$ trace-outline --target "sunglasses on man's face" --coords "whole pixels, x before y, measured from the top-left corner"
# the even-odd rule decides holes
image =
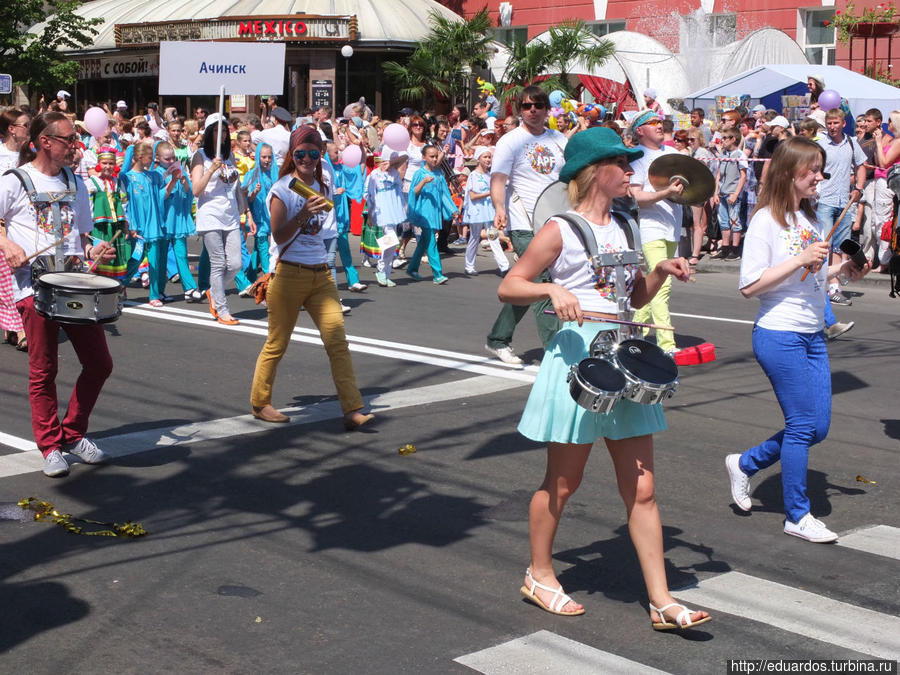
[[[316,149],[311,150],[295,150],[293,154],[294,161],[300,162],[304,160],[308,155],[311,160],[317,160],[321,157],[321,152]]]
[[[527,111],[533,108],[537,110],[544,110],[546,107],[544,103],[540,102],[523,102],[520,107],[522,111]]]

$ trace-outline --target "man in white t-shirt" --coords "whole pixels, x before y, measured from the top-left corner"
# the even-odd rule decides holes
[[[270,118],[275,120],[275,126],[260,132],[258,142],[268,143],[273,149],[276,165],[280,168],[288,152],[289,143],[291,130],[290,129],[293,119],[288,111],[281,107],[275,107],[270,114]]]
[[[33,204],[21,179],[11,172],[0,177],[0,217],[6,222],[6,236],[0,234],[0,252],[14,271],[14,297],[24,325],[29,348],[29,395],[35,441],[44,458],[43,472],[49,476],[64,476],[70,471],[62,452],[72,453],[90,465],[106,460],[105,454],[86,435],[90,413],[113,366],[102,325],[79,325],[54,321],[36,313],[28,257],[56,242],[55,230],[61,229],[64,236],[61,254],[106,262],[114,257],[114,249],[107,241],[92,246],[92,211],[86,187],[68,168],[74,158],[78,136],[72,123],[61,112],[48,112],[33,119],[30,130],[30,147],[21,155],[25,163],[20,167],[33,184],[37,197]],[[58,334],[61,327],[66,333],[82,366],[64,420],[59,421],[56,385],[58,358]],[[50,203],[52,198],[59,206],[58,213]]]
[[[491,175],[491,199],[495,209],[495,226],[499,229],[507,229],[516,254],[522,256],[533,237],[532,217],[536,201],[546,187],[557,180],[564,161],[564,151],[567,140],[562,133],[545,127],[550,107],[548,94],[535,85],[524,88],[518,106],[523,124],[500,138],[494,153]],[[527,311],[527,307],[504,305],[487,338],[486,349],[505,363],[522,364],[521,359],[512,351],[511,342],[515,327]],[[544,314],[544,310],[550,306],[549,300],[532,304],[539,335],[545,348],[558,330],[557,317]]]
[[[631,190],[639,208],[642,247],[647,266],[651,272],[659,262],[674,256],[681,233],[682,206],[667,199],[681,194],[684,189],[683,183],[677,180],[661,191],[656,191],[649,181],[649,167],[654,160],[664,154],[677,152],[673,148],[663,145],[662,119],[658,113],[648,110],[636,116],[632,122],[632,133],[644,155],[630,164],[634,172],[631,178]],[[635,312],[634,321],[649,322],[662,325],[670,325],[669,300],[671,289],[671,278],[667,277],[659,291],[649,303]],[[672,355],[676,350],[673,331],[656,330],[657,346]]]

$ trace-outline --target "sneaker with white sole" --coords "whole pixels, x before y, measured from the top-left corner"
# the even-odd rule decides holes
[[[838,540],[838,535],[828,529],[824,523],[811,515],[811,513],[806,513],[796,524],[786,519],[784,525],[784,533],[801,538],[814,543],[829,543]]]
[[[347,314],[351,312],[351,307],[344,305],[341,301],[340,303],[342,314]]]
[[[349,289],[351,292],[358,293],[364,292],[367,289],[368,285],[360,282],[357,282],[349,286]]]
[[[734,503],[743,511],[750,511],[752,506],[749,491],[749,478],[741,469],[739,464],[740,454],[728,454],[725,459],[725,464],[730,480],[731,492]]]
[[[78,457],[86,464],[99,464],[107,461],[108,457],[91,439],[84,437],[77,442],[63,445],[62,451],[73,454]]]
[[[854,327],[855,323],[856,322],[851,321],[847,322],[838,322],[829,327],[826,327],[824,331],[826,338],[833,340],[847,332]]]
[[[384,274],[380,272],[376,272],[375,276],[377,284],[382,287],[387,287],[387,280]]]
[[[407,264],[408,260],[409,259],[405,258],[395,257],[391,264],[393,269],[397,269],[401,268]]]
[[[495,356],[501,361],[507,364],[514,365],[520,365],[524,362],[513,351],[511,347],[507,346],[497,348],[493,348],[489,345],[485,345],[485,350]]]
[[[828,297],[829,297],[831,303],[843,306],[851,306],[853,301],[849,298],[837,288],[832,290],[831,290]]]
[[[52,451],[45,457],[42,472],[49,477],[61,477],[69,474],[69,465],[58,449]]]

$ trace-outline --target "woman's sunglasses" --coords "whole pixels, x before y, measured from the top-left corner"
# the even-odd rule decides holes
[[[311,160],[318,160],[321,156],[321,152],[316,149],[311,150],[295,150],[293,153],[293,157],[296,162],[300,162],[304,160],[308,155]]]

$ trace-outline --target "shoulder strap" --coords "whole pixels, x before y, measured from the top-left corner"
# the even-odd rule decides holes
[[[16,176],[22,185],[29,198],[33,203],[35,201],[36,191],[35,187],[29,175],[20,168],[12,168],[7,170],[4,174],[5,175],[11,174]]]
[[[578,237],[582,244],[589,259],[594,259],[598,253],[598,249],[595,236],[586,220],[577,214],[567,213],[554,214],[553,218],[565,221],[571,228],[574,234]]]

